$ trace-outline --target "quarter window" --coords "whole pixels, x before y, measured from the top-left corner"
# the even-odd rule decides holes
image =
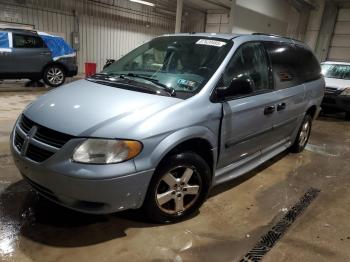
[[[296,49],[300,58],[299,60],[300,76],[301,77],[303,82],[312,81],[320,78],[321,74],[321,69],[320,64],[312,52],[303,47],[296,45]]]
[[[271,61],[274,78],[275,86],[276,89],[283,89],[295,86],[302,82],[298,77],[298,70],[300,65],[299,58],[296,51],[293,47],[293,45],[284,43],[264,42]]]
[[[17,34],[13,34],[13,47],[16,48],[44,48],[45,46],[45,45],[42,39],[38,36],[25,35]]]
[[[265,42],[265,45],[271,61],[274,78],[275,86],[276,89],[283,89],[288,88],[302,84],[309,81],[315,80],[319,78],[321,70],[318,62],[313,53],[305,48],[300,46],[287,43]]]

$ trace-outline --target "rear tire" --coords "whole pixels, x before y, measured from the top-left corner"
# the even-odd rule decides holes
[[[310,114],[306,114],[304,118],[300,128],[298,132],[297,136],[293,144],[290,149],[290,151],[294,153],[298,153],[302,152],[305,148],[307,144],[311,133],[312,123],[312,117]]]
[[[163,160],[156,170],[149,187],[143,206],[144,211],[150,220],[160,223],[171,223],[180,221],[194,214],[204,202],[207,197],[210,188],[211,172],[207,163],[198,154],[191,152],[185,152],[183,153],[175,154]]]
[[[57,87],[63,84],[64,84],[66,76],[64,69],[61,66],[54,64],[46,67],[43,73],[43,79],[46,84],[52,87]]]

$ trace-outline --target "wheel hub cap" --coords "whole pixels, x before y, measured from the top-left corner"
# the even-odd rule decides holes
[[[61,84],[63,80],[64,76],[64,75],[61,69],[59,68],[52,68],[48,70],[47,74],[47,78],[50,83],[56,85]]]
[[[306,144],[309,136],[310,130],[310,126],[309,122],[307,122],[303,124],[300,134],[299,139],[299,145],[302,147]]]
[[[159,208],[163,211],[170,214],[179,214],[183,212],[189,208],[194,204],[197,199],[200,192],[201,181],[200,176],[197,171],[193,168],[189,167],[176,167],[164,175],[160,181],[157,187],[156,192],[156,202]]]

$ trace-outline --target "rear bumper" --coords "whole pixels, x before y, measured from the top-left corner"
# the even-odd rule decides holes
[[[15,164],[26,181],[37,191],[46,198],[56,203],[69,208],[86,213],[99,214],[106,214],[129,209],[135,209],[142,206],[154,170],[148,170],[140,172],[131,169],[127,172],[123,170],[122,165],[88,165],[75,163],[68,161],[60,164],[60,155],[67,153],[59,152],[43,163],[36,163],[22,156],[14,145],[13,140],[11,135],[11,150]],[[135,166],[131,162],[129,166]],[[61,151],[65,151],[64,147]]]
[[[327,109],[331,109],[339,111],[348,112],[350,112],[350,96],[345,96],[337,95],[339,96],[329,95],[325,95],[325,96],[322,102],[322,108]]]

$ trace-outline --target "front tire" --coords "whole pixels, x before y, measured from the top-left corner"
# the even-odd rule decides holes
[[[291,147],[291,152],[295,153],[299,153],[303,151],[305,148],[307,144],[311,133],[312,123],[312,117],[310,114],[306,114],[304,118],[301,126],[299,130],[296,138],[294,143]]]
[[[192,152],[186,152],[173,155],[165,159],[156,170],[149,187],[145,200],[143,208],[149,218],[155,222],[164,223],[171,223],[180,221],[194,214],[204,202],[208,194],[210,188],[211,174],[209,166],[200,156]]]
[[[65,82],[66,75],[64,70],[61,66],[57,65],[48,65],[50,66],[46,67],[43,73],[43,79],[46,84],[52,87],[57,87],[61,85]]]

